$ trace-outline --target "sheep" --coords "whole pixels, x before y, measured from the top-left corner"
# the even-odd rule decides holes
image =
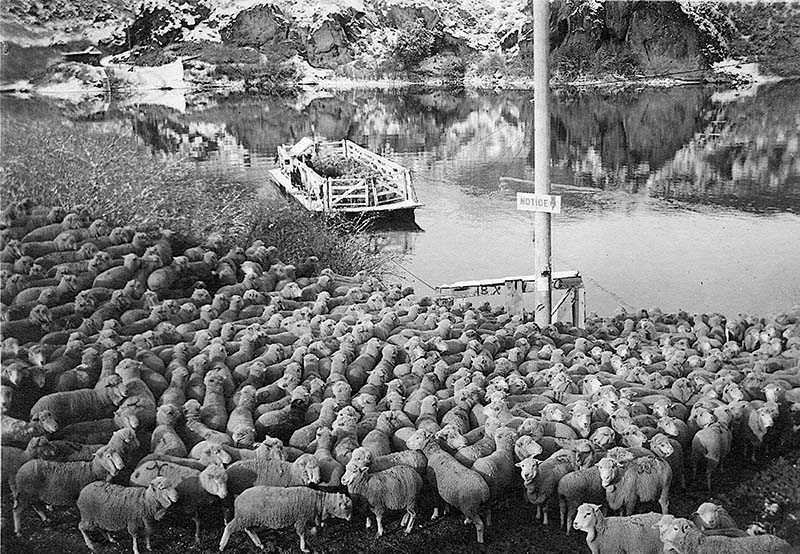
[[[464,466],[439,446],[433,434],[425,430],[417,430],[407,441],[408,448],[414,450],[421,450],[425,455],[428,461],[427,469],[428,480],[436,489],[440,497],[446,502],[462,512],[466,519],[475,524],[477,541],[481,545],[484,541],[484,523],[481,517],[486,504],[490,498],[490,489],[486,482],[480,474]]]
[[[200,544],[200,526],[199,513],[201,508],[212,505],[215,501],[215,497],[223,499],[227,497],[227,474],[221,464],[210,464],[202,470],[168,462],[152,461],[139,465],[130,477],[130,485],[145,487],[158,477],[164,477],[174,486],[178,494],[178,498],[175,507],[180,513],[191,514],[195,524],[195,543]]]
[[[58,451],[56,447],[49,442],[45,437],[32,437],[24,450],[13,446],[2,445],[2,469],[1,473],[3,482],[7,483],[13,497],[16,497],[16,475],[20,467],[26,462],[32,459],[54,459],[57,455]]]
[[[706,488],[711,491],[711,478],[713,473],[719,466],[720,470],[730,450],[732,436],[728,426],[718,420],[697,431],[692,439],[692,453],[691,457],[692,475],[696,479],[700,460],[704,458],[706,466]]]
[[[587,502],[599,504],[605,503],[606,497],[597,465],[567,473],[558,481],[557,490],[560,512],[560,523],[569,536],[579,506]]]
[[[96,452],[105,446],[119,453],[124,464],[128,465],[133,462],[133,458],[140,446],[135,430],[129,427],[115,430],[106,444],[85,444],[61,440],[54,440],[50,442],[58,451],[57,455],[54,459],[58,461],[91,461]]]
[[[157,454],[165,454],[180,457],[186,457],[188,453],[186,446],[180,438],[175,428],[182,415],[181,409],[172,404],[163,404],[157,408],[156,419],[157,426],[152,432],[150,444],[150,452]]]
[[[91,482],[99,480],[107,480],[115,476],[125,466],[119,453],[107,447],[103,447],[95,453],[92,461],[61,462],[34,459],[27,462],[18,470],[16,477],[17,494],[13,511],[15,535],[22,537],[21,515],[27,507],[37,500],[53,506],[74,505],[83,487]],[[35,510],[43,521],[47,521],[46,516],[34,506]]]
[[[514,447],[517,433],[512,429],[505,427],[500,427],[494,434],[494,440],[496,444],[496,448],[491,454],[477,459],[472,465],[472,469],[481,475],[489,486],[492,498],[498,498],[512,483],[515,476]],[[487,525],[490,525],[490,511],[487,509]]]
[[[632,460],[624,465],[608,457],[604,458],[597,463],[609,507],[613,510],[622,510],[624,515],[631,515],[637,503],[658,500],[664,515],[668,512],[670,486],[672,481],[672,473],[669,463],[663,459],[652,456],[643,456]]]
[[[737,529],[738,527],[733,519],[722,506],[711,502],[703,502],[692,515],[694,523],[703,531],[709,530],[726,529]]]
[[[359,461],[351,460],[348,464],[345,472],[341,479],[341,483],[346,486],[351,497],[365,501],[371,508],[376,518],[378,538],[384,534],[382,519],[385,511],[405,509],[406,513],[403,519],[405,523],[405,534],[409,534],[413,527],[417,511],[417,504],[423,485],[422,477],[410,467],[401,465],[377,472],[369,473],[369,467],[372,456],[369,450],[365,450],[363,457],[359,456]]]
[[[341,478],[345,471],[345,467],[333,457],[331,449],[333,444],[333,437],[329,428],[322,427],[317,430],[316,439],[316,447],[314,455],[319,461],[320,471],[320,485],[328,487],[337,487],[341,485]]]
[[[226,524],[219,546],[220,551],[224,550],[233,532],[244,529],[257,548],[264,549],[263,545],[256,534],[249,528],[256,526],[278,529],[293,525],[299,537],[301,551],[310,552],[306,545],[305,536],[306,525],[310,522],[322,521],[329,515],[350,521],[352,514],[352,502],[345,494],[316,491],[303,487],[296,487],[288,489],[278,487],[256,486],[248,489],[237,497],[234,504],[234,518]]]
[[[163,478],[155,478],[147,488],[135,487],[127,487],[115,484],[96,482],[87,484],[80,492],[77,503],[81,518],[78,527],[88,548],[94,553],[95,547],[87,533],[97,527],[106,532],[127,529],[132,538],[134,554],[140,554],[138,548],[138,535],[140,530],[144,529],[146,549],[151,550],[150,538],[154,520],[160,520],[170,506],[178,500],[178,492]]]
[[[686,490],[684,471],[684,461],[683,450],[680,442],[669,438],[663,434],[659,433],[650,438],[650,449],[656,456],[665,460],[669,463],[673,474],[673,479],[682,491]]]
[[[111,417],[123,401],[125,393],[121,386],[121,380],[117,375],[107,380],[104,387],[97,389],[81,389],[72,391],[56,392],[43,396],[31,407],[30,412],[32,416],[43,411],[49,412],[60,427],[80,422]]]
[[[652,513],[632,515],[625,517],[604,517],[599,504],[582,503],[578,509],[573,524],[574,529],[587,533],[586,542],[592,554],[662,554],[664,550],[657,529],[657,523],[661,518],[661,514]]]
[[[544,525],[548,525],[548,503],[550,499],[556,497],[558,483],[561,478],[568,473],[578,469],[577,455],[568,449],[562,449],[555,452],[543,462],[531,457],[525,459],[515,465],[520,468],[522,478],[526,492],[526,499],[537,508],[536,518],[542,520]]]
[[[184,442],[189,448],[203,440],[214,442],[219,444],[232,445],[233,441],[231,437],[225,433],[210,428],[202,422],[200,413],[201,409],[200,403],[194,399],[188,399],[183,406],[186,423],[185,424]]]
[[[659,528],[659,534],[663,547],[663,552],[675,552],[681,554],[759,554],[763,553],[778,554],[795,552],[794,548],[786,541],[770,534],[735,538],[724,536],[707,536],[688,519],[662,516],[662,520],[654,527]]]
[[[201,471],[206,467],[210,465],[224,465],[232,462],[232,456],[228,452],[223,445],[203,441],[194,447],[191,452],[192,458],[185,458],[160,454],[150,454],[142,458],[139,462],[139,466],[149,462],[167,462],[192,468]]]
[[[3,414],[0,424],[0,441],[4,445],[27,445],[32,438],[46,435],[55,432],[58,428],[58,424],[52,414],[49,410],[40,410],[31,416],[30,421],[25,421]]]
[[[311,454],[303,454],[293,462],[277,460],[258,459],[242,460],[233,463],[226,470],[228,477],[228,489],[234,495],[239,494],[248,487],[257,485],[293,487],[316,484],[320,483],[320,469],[318,460]]]

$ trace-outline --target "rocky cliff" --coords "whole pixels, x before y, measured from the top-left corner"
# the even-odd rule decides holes
[[[288,60],[340,76],[368,78],[416,75],[458,80],[465,75],[487,75],[494,78],[530,75],[532,48],[532,20],[529,0],[141,0],[130,12],[124,3],[100,3],[92,8],[94,0],[43,2],[20,0],[3,5],[4,35],[13,23],[29,29],[38,25],[65,33],[63,21],[69,19],[75,24],[65,30],[80,34],[80,21],[84,24],[84,37],[111,52],[135,49],[139,63],[162,63],[180,55],[197,54],[199,61],[232,66],[222,73],[258,73],[257,66],[266,62],[269,70]],[[556,0],[551,2],[550,36],[553,74],[556,80],[569,81],[582,78],[674,74],[698,76],[713,63],[732,53],[748,55],[745,32],[758,28],[751,23],[764,14],[729,4],[686,0],[655,2],[636,0]],[[800,5],[775,3],[765,7],[778,35],[800,17]],[[799,34],[792,28],[786,44],[800,46]],[[220,61],[220,49],[226,53]]]

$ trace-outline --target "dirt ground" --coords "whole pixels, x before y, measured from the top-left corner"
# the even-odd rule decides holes
[[[423,519],[410,536],[405,536],[399,529],[399,513],[388,519],[387,535],[377,540],[373,530],[364,530],[361,516],[355,516],[352,522],[332,520],[315,536],[309,534],[309,544],[314,552],[326,554],[357,552],[381,554],[408,554],[418,552],[434,552],[438,554],[477,553],[503,553],[572,554],[588,552],[584,534],[573,531],[568,536],[553,523],[558,517],[557,507],[551,508],[551,524],[545,527],[534,519],[534,509],[524,501],[521,492],[499,501],[493,507],[493,525],[487,532],[485,545],[481,547],[475,541],[474,526],[465,527],[457,516],[451,515],[433,522],[429,521],[430,506],[424,505],[422,511]],[[32,511],[24,515],[25,538],[21,540],[13,537],[9,494],[4,494],[2,501],[2,539],[0,549],[5,554],[71,554],[89,552],[77,528],[77,509],[57,510],[52,513],[52,523],[45,527]],[[198,547],[193,542],[194,525],[190,519],[182,520],[169,516],[157,524],[152,542],[153,552],[176,552],[198,554],[217,552],[222,530],[221,516],[212,513],[203,517],[201,530],[202,540]],[[709,498],[729,496],[740,483],[747,483],[758,489],[768,489],[770,484],[754,480],[756,473],[771,464],[766,463],[755,465],[732,456],[725,474],[716,478],[712,492],[690,489],[686,494],[672,494],[670,513],[687,516],[701,503]],[[270,552],[299,553],[299,542],[293,530],[275,531],[260,530],[259,534]],[[726,506],[742,528],[757,518],[762,508],[754,503],[742,503],[731,497]],[[110,544],[98,534],[94,536],[99,554],[131,553],[131,542],[126,533],[117,533],[118,545]],[[232,537],[225,552],[242,553],[258,551],[242,531]],[[800,459],[800,445],[796,445],[784,454],[789,458]],[[140,541],[140,548],[144,553],[144,542]],[[658,509],[656,503],[649,508]]]

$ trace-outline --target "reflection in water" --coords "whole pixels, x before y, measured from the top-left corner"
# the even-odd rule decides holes
[[[588,308],[605,314],[620,305],[766,313],[800,303],[800,97],[796,81],[766,85],[755,95],[728,102],[707,87],[648,90],[611,95],[589,94],[554,97],[551,116],[552,178],[555,192],[564,195],[564,213],[554,217],[554,270],[579,269],[586,276]],[[426,231],[384,230],[373,235],[372,249],[402,254],[402,264],[429,284],[532,272],[532,216],[515,210],[515,193],[526,185],[500,178],[533,179],[533,106],[530,92],[468,93],[405,90],[399,92],[351,91],[324,98],[278,99],[247,97],[207,100],[184,113],[166,108],[126,108],[107,117],[128,116],[136,133],[156,150],[193,158],[206,165],[235,165],[248,169],[254,179],[266,181],[265,170],[272,166],[276,146],[312,134],[333,139],[346,137],[413,169],[418,193],[425,207],[417,212],[417,223]],[[418,282],[420,293],[430,293]]]

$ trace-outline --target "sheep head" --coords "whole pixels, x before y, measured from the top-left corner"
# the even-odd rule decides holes
[[[124,463],[120,454],[115,450],[107,446],[103,446],[94,453],[94,458],[108,474],[107,480],[116,476],[118,472],[124,468]]]
[[[170,485],[166,477],[158,476],[152,480],[147,489],[146,495],[150,496],[156,500],[160,507],[154,516],[156,520],[162,519],[169,507],[178,500],[178,494],[175,488]]]
[[[200,483],[203,489],[212,495],[224,499],[227,495],[227,474],[222,465],[216,464],[210,464],[200,473],[199,478]]]
[[[42,410],[32,415],[30,423],[38,423],[46,433],[54,433],[58,429],[58,425],[52,413],[48,410]]]
[[[622,468],[621,464],[612,458],[606,457],[599,461],[597,465],[600,474],[602,486],[607,489],[612,489],[621,476]]]
[[[534,481],[539,472],[539,466],[541,462],[532,456],[530,456],[515,464],[515,465],[520,468],[522,478],[525,485],[528,485]]]
[[[349,485],[357,480],[363,480],[366,476],[369,470],[369,466],[355,464],[351,461],[347,464],[345,472],[341,478],[341,484],[345,486]]]
[[[587,542],[592,542],[595,537],[597,522],[603,518],[600,505],[587,503],[583,503],[578,508],[573,524],[573,528],[587,533]]]
[[[703,502],[692,515],[698,518],[703,528],[708,529],[715,529],[719,526],[721,513],[725,511],[723,507],[711,502]]]
[[[436,438],[433,433],[425,429],[421,429],[414,432],[406,441],[407,448],[411,450],[422,450],[432,442]]]
[[[319,484],[321,477],[321,472],[318,459],[312,454],[303,454],[295,460],[294,464],[301,467],[304,481],[307,485]]]

